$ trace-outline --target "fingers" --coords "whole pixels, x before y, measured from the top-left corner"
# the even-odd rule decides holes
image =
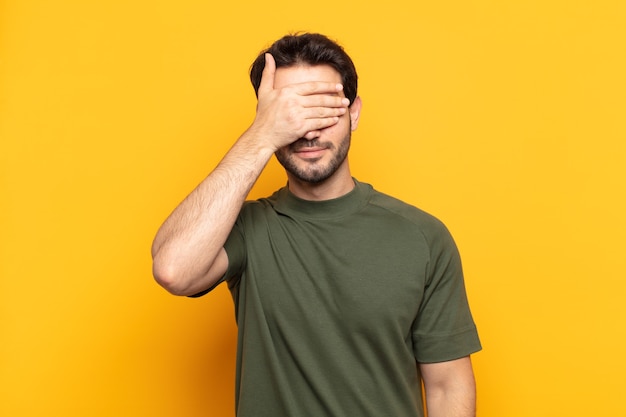
[[[306,120],[311,119],[321,119],[337,117],[344,115],[347,111],[347,107],[307,107],[309,108],[304,108],[300,111],[299,115],[301,118]]]
[[[265,65],[263,70],[262,75],[261,81],[259,87],[259,95],[272,91],[274,87],[274,79],[276,68],[275,61],[273,57],[270,53],[265,53]]]
[[[329,83],[316,82],[305,85],[298,85],[293,88],[297,89],[303,86],[310,95],[303,96],[296,93],[299,98],[292,101],[288,101],[289,112],[285,114],[290,122],[295,127],[296,137],[303,137],[310,139],[319,136],[320,131],[337,124],[342,116],[348,112],[348,107],[350,103],[347,98],[336,95],[329,95],[328,87]],[[332,89],[336,88],[333,83]]]
[[[350,104],[349,100],[347,98],[336,96],[331,96],[323,94],[318,94],[302,97],[301,102],[302,107],[307,108],[324,108],[337,109],[335,108],[347,109]]]
[[[314,107],[318,106],[323,107],[347,107],[351,104],[348,99],[335,94],[321,93],[314,93],[316,94],[305,95],[301,95],[301,102],[303,106],[310,107]]]
[[[312,139],[321,136],[321,131],[338,123],[340,119],[336,116],[334,117],[329,117],[312,119],[308,119],[306,123],[306,128],[305,133],[303,137],[307,139]]]
[[[266,52],[264,66],[258,92],[257,114],[253,126],[253,130],[272,147],[277,149],[290,143],[304,136],[311,138],[318,136],[322,130],[339,123],[340,118],[347,113],[350,101],[342,95],[343,86],[339,83],[323,81],[309,81],[291,84],[285,83],[289,78],[282,77],[276,82],[277,69],[274,57]]]
[[[338,83],[333,83],[318,81],[310,81],[312,82],[307,82],[293,85],[296,93],[302,96],[321,95],[325,95],[339,97],[338,95],[343,89],[343,85]]]

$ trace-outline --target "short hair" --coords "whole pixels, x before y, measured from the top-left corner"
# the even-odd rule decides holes
[[[257,98],[263,70],[265,66],[265,54],[269,53],[273,56],[276,63],[276,68],[300,65],[329,65],[340,74],[345,95],[352,104],[357,96],[358,77],[353,61],[338,43],[321,34],[313,33],[296,34],[286,35],[261,52],[253,63],[250,70],[250,78]]]

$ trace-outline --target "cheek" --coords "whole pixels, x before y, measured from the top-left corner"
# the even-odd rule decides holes
[[[283,159],[287,158],[289,154],[288,145],[286,146],[281,148],[277,150],[274,154],[276,158],[280,159],[282,158]]]

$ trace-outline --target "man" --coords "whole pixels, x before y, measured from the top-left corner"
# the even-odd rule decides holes
[[[385,195],[351,177],[347,156],[352,132],[357,128],[362,103],[357,94],[357,75],[353,63],[341,47],[320,34],[286,35],[258,57],[251,68],[251,79],[259,100],[255,119],[211,173],[170,215],[158,232],[153,245],[154,274],[157,281],[174,295],[200,296],[225,280],[234,298],[238,328],[236,401],[238,417],[414,417],[423,415],[421,380],[426,394],[426,406],[430,417],[466,417],[475,415],[475,387],[470,355],[481,348],[466,298],[460,260],[453,240],[441,222],[416,208]],[[287,172],[288,184],[268,198],[245,203],[249,191],[274,153]]]

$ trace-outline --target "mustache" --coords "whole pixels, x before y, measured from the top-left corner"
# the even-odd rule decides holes
[[[325,142],[321,142],[318,138],[311,139],[311,140],[304,138],[300,138],[294,142],[289,146],[292,151],[297,151],[301,149],[308,148],[314,148],[312,147],[321,148],[332,148],[332,143]]]

